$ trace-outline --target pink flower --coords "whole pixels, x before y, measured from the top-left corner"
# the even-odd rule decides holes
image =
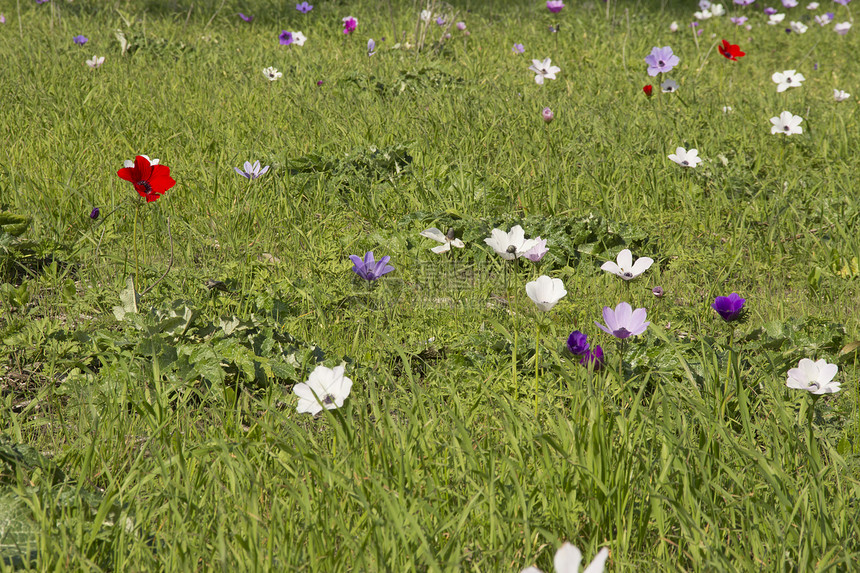
[[[356,30],[357,26],[357,19],[351,16],[347,16],[342,19],[343,25],[344,26],[343,33],[348,35]]]

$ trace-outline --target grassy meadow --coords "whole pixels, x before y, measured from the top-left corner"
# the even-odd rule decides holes
[[[569,540],[589,561],[606,546],[606,571],[851,571],[860,567],[860,302],[858,30],[834,32],[858,7],[822,0],[817,10],[760,1],[690,25],[698,8],[694,1],[572,0],[557,14],[533,0],[432,2],[318,0],[307,14],[277,0],[0,1],[0,102],[0,570],[79,571],[520,571],[532,565],[551,573],[555,550]],[[344,367],[354,386],[343,407],[299,414],[294,389],[319,365]],[[176,185],[148,204],[116,172],[143,153],[169,167]],[[502,260],[483,239],[515,225],[547,240],[548,252],[540,262]],[[819,396],[785,386],[801,358],[837,364],[841,392]],[[620,342],[597,328],[603,309],[624,301],[648,311],[645,333]],[[540,275],[561,279],[568,294],[546,313],[529,300],[525,285]],[[600,269],[624,248],[655,263],[630,282]],[[603,367],[583,367],[565,344],[574,329],[604,350]],[[389,256],[395,270],[372,282],[357,277],[349,255]],[[741,320],[726,322],[710,307],[716,297],[736,292],[747,300]],[[644,57],[668,45],[681,60],[667,75],[649,77]],[[422,230],[451,228],[466,247],[437,255]],[[801,135],[771,134],[772,119],[785,110],[803,118]],[[547,57],[562,70],[539,86],[528,66]],[[703,163],[689,169],[667,158],[679,147],[697,149]],[[779,92],[771,76],[789,69],[805,75],[802,85]],[[257,179],[242,178],[233,168],[258,160],[270,170]],[[724,38],[747,54],[733,62],[718,51]],[[304,45],[280,45],[281,30],[304,33]],[[787,14],[784,23],[768,26],[768,4]],[[355,32],[343,34],[345,16],[357,18]],[[668,77],[679,84],[674,94],[659,89]],[[836,15],[827,26],[813,20],[827,11]],[[270,66],[283,75],[271,82],[262,71]],[[84,63],[95,55],[106,57],[98,69]],[[791,20],[809,28],[786,33]],[[834,88],[853,94],[837,103]]]

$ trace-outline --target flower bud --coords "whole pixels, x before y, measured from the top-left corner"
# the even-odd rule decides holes
[[[542,111],[542,117],[544,121],[548,124],[554,120],[554,114],[552,110],[548,107],[545,107]]]

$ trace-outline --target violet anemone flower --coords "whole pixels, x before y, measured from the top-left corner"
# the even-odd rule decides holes
[[[587,341],[587,335],[578,330],[574,330],[569,336],[567,342],[567,349],[573,354],[579,356],[585,355],[589,349],[589,344]]]
[[[88,38],[82,35],[77,35],[73,37],[73,42],[78,45],[83,45],[87,43],[88,42]]]
[[[512,51],[516,54],[520,54],[524,53],[525,50],[523,44],[515,43],[513,46]]]
[[[711,306],[727,323],[735,320],[740,317],[745,303],[745,299],[740,297],[737,293],[732,293],[728,296],[717,296]]]
[[[245,22],[250,23],[253,19],[254,17],[249,15],[245,15],[245,14],[240,12],[241,13],[238,13],[239,18]]]
[[[561,11],[565,6],[562,0],[547,0],[546,5],[547,9],[552,13],[557,13]]]
[[[268,171],[270,166],[261,167],[260,161],[256,161],[252,165],[248,160],[244,164],[244,171],[237,167],[233,169],[240,175],[248,179],[256,179],[263,175]]]
[[[376,52],[376,44],[375,42],[372,38],[368,40],[367,47],[367,52],[368,56],[373,56]]]
[[[649,67],[647,70],[649,76],[655,76],[661,73],[666,73],[672,70],[680,61],[678,57],[674,55],[670,46],[664,47],[654,47],[649,55],[644,58]]]
[[[89,216],[90,218],[94,220],[98,218],[100,214],[100,210],[99,207],[94,207],[91,212]]]
[[[294,40],[292,32],[286,30],[282,30],[278,37],[280,45],[288,45],[292,44]]]
[[[641,334],[645,331],[650,323],[645,321],[647,312],[645,308],[639,308],[634,311],[629,303],[621,302],[613,309],[609,307],[603,307],[603,316],[606,326],[595,321],[596,325],[605,332],[620,339],[624,339]]]
[[[549,123],[553,121],[554,119],[554,114],[550,107],[546,107],[542,110],[541,114],[543,119],[545,123]]]
[[[344,29],[343,28],[343,33],[347,35],[355,31],[357,27],[357,19],[351,16],[346,17],[342,18],[343,25]]]
[[[296,5],[296,10],[305,14],[309,12],[313,9],[313,5],[308,4],[307,0],[302,2]]]
[[[586,351],[580,360],[580,364],[585,367],[592,366],[593,370],[598,370],[604,365],[604,356],[603,351],[600,345],[595,345],[595,347]]]
[[[368,281],[373,281],[390,272],[396,269],[392,266],[387,264],[390,259],[389,255],[382,257],[379,261],[375,261],[373,252],[370,251],[365,254],[363,259],[357,255],[350,255],[350,259],[354,266],[352,270],[362,278]]]

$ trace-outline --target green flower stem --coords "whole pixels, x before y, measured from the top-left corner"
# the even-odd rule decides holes
[[[538,398],[539,376],[539,355],[541,332],[541,324],[539,319],[537,325],[537,329],[535,343],[535,374],[533,391],[534,395],[535,416],[537,419],[538,411]]]

